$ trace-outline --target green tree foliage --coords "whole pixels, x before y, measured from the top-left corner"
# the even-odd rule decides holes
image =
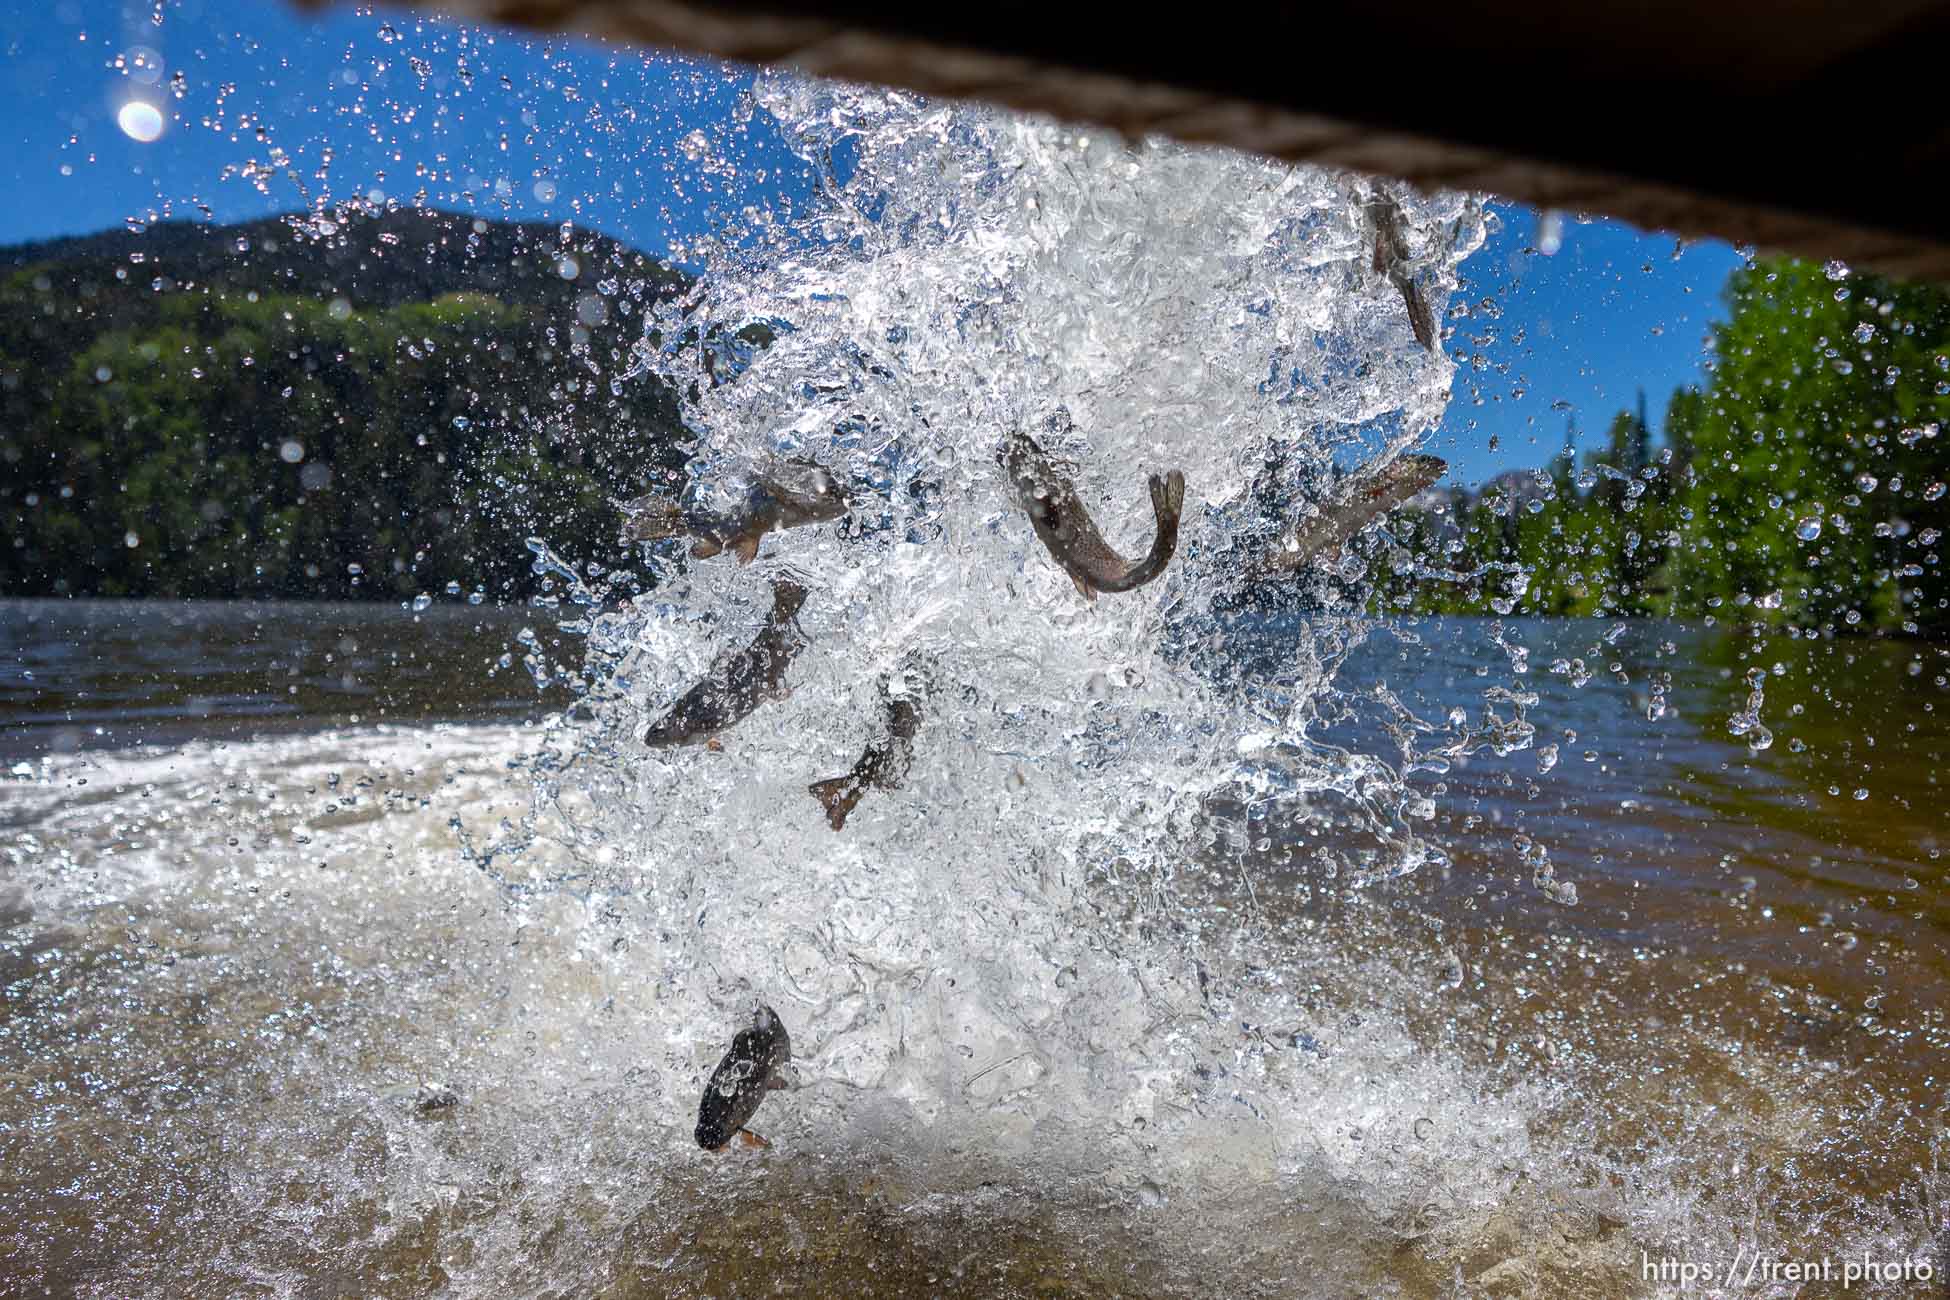
[[[1941,482],[1950,475],[1950,452],[1941,429],[1950,416],[1950,299],[1938,288],[1857,276],[1833,281],[1815,264],[1780,259],[1735,272],[1727,289],[1732,317],[1716,330],[1713,378],[1690,432],[1694,456],[1672,559],[1673,585],[1692,604],[1759,602],[1771,618],[1810,624],[1950,632],[1950,593],[1935,541],[1950,522]]]
[[[108,262],[31,262],[0,280],[0,593],[322,597],[405,596],[457,582],[505,597],[534,588],[528,535],[577,539],[586,555],[617,560],[615,497],[682,463],[675,396],[655,383],[609,384],[639,327],[616,299],[570,311],[461,291],[412,302],[393,278],[363,306],[342,293],[283,293],[182,281],[162,287],[115,278]]]
[[[1657,438],[1644,408],[1616,415],[1601,446],[1574,473],[1571,447],[1546,471],[1500,476],[1476,495],[1458,494],[1447,512],[1407,522],[1451,578],[1398,581],[1385,592],[1389,604],[1432,611],[1592,615],[1706,616],[1803,626],[1950,634],[1950,585],[1940,561],[1942,536],[1950,527],[1950,451],[1942,431],[1950,417],[1950,298],[1940,289],[1853,275],[1833,280],[1819,265],[1779,258],[1736,271],[1726,289],[1730,318],[1715,331],[1709,384],[1673,393]]]

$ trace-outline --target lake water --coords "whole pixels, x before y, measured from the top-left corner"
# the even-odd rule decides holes
[[[567,702],[567,694],[541,695],[519,662],[526,649],[517,641],[522,628],[551,621],[525,611],[442,603],[417,611],[381,604],[0,600],[0,756],[12,760],[44,753],[251,736],[377,722],[531,720]]]
[[[673,1018],[661,937],[628,894],[528,870],[518,889],[485,844],[628,769],[556,762],[566,690],[537,691],[517,636],[574,647],[541,610],[6,602],[0,618],[0,1110],[0,1271],[15,1294],[1213,1294],[1438,1296],[1666,1294],[1643,1260],[1909,1260],[1911,1275],[1850,1294],[1937,1295],[1945,1245],[1950,907],[1943,758],[1950,739],[1950,658],[1941,647],[1646,624],[1512,622],[1503,639],[1527,647],[1535,744],[1416,775],[1437,854],[1415,872],[1350,888],[1344,865],[1359,835],[1323,802],[1284,822],[1215,800],[1168,889],[1183,903],[1138,959],[1087,933],[1057,983],[1082,1008],[1120,961],[1198,1048],[1123,1059],[1177,1099],[1119,1129],[1118,1151],[1048,1115],[1021,1135],[968,1120],[895,1048],[875,1090],[858,1088],[844,1030],[795,1039],[798,1085],[762,1111],[771,1150],[706,1156],[689,1139],[696,1089],[727,1035]],[[1372,634],[1340,671],[1342,685],[1382,681],[1418,716],[1512,664],[1480,622],[1428,619]],[[914,1014],[892,994],[850,1003],[843,918],[806,917],[804,936],[771,953],[783,994],[866,1021]],[[1032,1097],[1063,1069],[995,1036],[958,1089]],[[692,881],[649,826],[576,849],[646,861],[646,890]],[[1387,759],[1385,732],[1353,718],[1320,738]],[[1731,733],[1761,667],[1766,750]],[[566,814],[521,843],[532,863],[590,825]],[[899,882],[856,864],[851,905],[865,917]],[[882,800],[887,821],[930,816],[919,782]],[[1129,903],[1110,862],[1085,893],[1109,911]],[[1830,1294],[1761,1275],[1738,1295]],[[421,1110],[413,1097],[427,1080],[454,1089],[458,1105]],[[1299,1178],[1272,1151],[1305,1150]],[[943,978],[915,966],[890,988]]]

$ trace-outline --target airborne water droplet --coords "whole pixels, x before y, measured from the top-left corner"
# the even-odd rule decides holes
[[[1798,521],[1795,530],[1796,536],[1802,541],[1812,541],[1818,539],[1822,530],[1822,522],[1819,516],[1805,516]]]

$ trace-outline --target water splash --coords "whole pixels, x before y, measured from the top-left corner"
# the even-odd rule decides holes
[[[1283,1054],[1238,1059],[1239,1025],[1292,1022],[1275,987],[1253,988],[1238,928],[1207,909],[1197,864],[1221,836],[1219,804],[1311,843],[1310,871],[1341,889],[1397,878],[1442,857],[1416,831],[1436,810],[1410,774],[1531,744],[1530,693],[1490,687],[1477,720],[1424,721],[1382,685],[1339,680],[1345,659],[1371,632],[1358,547],[1332,573],[1263,592],[1241,582],[1242,558],[1291,522],[1280,514],[1337,471],[1412,447],[1441,416],[1454,366],[1417,342],[1396,284],[1373,272],[1372,181],[866,90],[764,74],[753,93],[820,180],[814,211],[723,230],[695,290],[648,313],[629,382],[664,377],[682,393],[694,492],[737,501],[749,476],[785,456],[819,460],[849,493],[848,519],[768,535],[756,563],[686,560],[681,541],[648,544],[661,578],[653,593],[588,620],[591,691],[537,762],[535,811],[475,856],[522,900],[570,893],[623,916],[633,965],[654,972],[673,1035],[653,1067],[660,1122],[679,1127],[700,1064],[756,998],[787,1019],[805,1085],[777,1121],[836,1151],[891,1143],[950,1179],[976,1149],[1022,1173],[1142,1189],[1292,1176],[1320,1161],[1319,1089],[1292,1081]],[[1034,429],[1123,554],[1149,541],[1144,475],[1181,469],[1189,488],[1179,554],[1163,580],[1086,603],[1034,537],[996,462],[1005,436]],[[637,737],[765,621],[777,576],[808,586],[788,698],[765,705],[710,745],[646,752]],[[871,791],[837,835],[807,786],[854,763],[890,673],[918,661],[949,687],[929,697],[903,788]],[[1439,306],[1485,232],[1472,199],[1401,195],[1411,270]],[[579,590],[569,539],[536,540],[537,563]],[[1325,734],[1355,717],[1371,718],[1392,759]],[[1352,1192],[1387,1218],[1404,1188]]]

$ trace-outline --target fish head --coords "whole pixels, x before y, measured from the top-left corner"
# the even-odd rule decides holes
[[[1011,488],[1020,504],[1041,528],[1059,532],[1064,526],[1063,513],[1057,503],[1066,486],[1040,445],[1026,434],[1016,432],[1009,436],[998,456],[998,462],[1009,478]]]
[[[796,617],[808,598],[808,590],[804,585],[788,577],[781,577],[773,581],[774,612],[771,620],[775,623],[781,623]]]
[[[1036,471],[1047,463],[1039,446],[1029,435],[1017,431],[1010,434],[1005,440],[997,456],[997,462],[1019,488],[1025,479],[1032,479],[1037,476]]]
[[[757,485],[769,499],[780,527],[790,527],[833,520],[843,516],[848,508],[848,502],[839,482],[824,466],[806,460],[782,460],[769,467],[758,479]]]
[[[1395,502],[1403,501],[1425,490],[1439,480],[1447,469],[1446,462],[1438,457],[1417,452],[1399,456],[1389,468],[1389,478],[1399,495]]]
[[[637,541],[658,540],[678,535],[684,530],[681,507],[674,500],[654,494],[647,494],[633,499],[616,503],[624,516],[620,532],[624,540]]]
[[[754,1045],[762,1048],[759,1059],[768,1062],[773,1069],[783,1066],[790,1058],[790,1037],[783,1022],[769,1006],[761,1005],[755,1010],[753,1028],[744,1032],[753,1035]]]

